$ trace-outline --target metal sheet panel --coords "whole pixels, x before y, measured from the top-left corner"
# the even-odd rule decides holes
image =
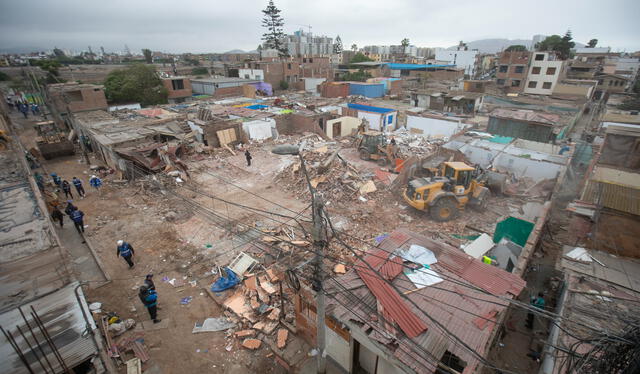
[[[82,307],[78,302],[74,290],[79,283],[75,282],[63,288],[22,306],[22,310],[29,316],[30,306],[34,307],[44,324],[67,366],[71,368],[79,364],[97,353],[97,349],[94,344],[90,334],[86,333],[88,327],[92,329],[96,328],[91,318],[89,327],[84,318],[82,308],[84,308],[86,314],[90,315],[82,290],[78,290],[82,303]],[[0,315],[0,324],[4,329],[13,331],[18,344],[30,363],[32,369],[37,373],[44,373],[38,363],[36,358],[17,331],[15,326],[19,326],[24,331],[29,331],[17,308]],[[0,372],[8,374],[28,374],[28,370],[21,361],[10,344],[3,344],[0,348]],[[47,357],[58,373],[62,371],[55,358],[54,354],[47,348]],[[30,325],[35,328],[35,322],[27,316]],[[43,339],[41,333],[35,333],[39,340]]]

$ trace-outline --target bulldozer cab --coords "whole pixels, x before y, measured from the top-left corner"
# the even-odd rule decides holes
[[[362,134],[362,140],[360,144],[360,148],[365,150],[371,154],[374,154],[378,152],[378,146],[386,146],[386,140],[384,134],[380,132],[374,131],[369,131]]]
[[[457,195],[466,195],[472,186],[475,169],[463,162],[445,162],[442,166],[442,175],[450,180],[453,186],[454,192]]]

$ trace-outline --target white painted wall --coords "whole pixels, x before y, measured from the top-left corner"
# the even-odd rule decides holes
[[[341,366],[344,368],[349,369],[351,366],[351,351],[349,341],[345,340],[330,328],[326,328],[326,347],[327,355],[329,356]]]
[[[361,122],[361,119],[353,117],[348,116],[344,116],[326,122],[326,128],[325,132],[328,137],[331,138],[335,136],[344,136],[351,135],[355,131],[356,131]],[[333,124],[339,122],[340,122],[341,126],[341,134],[333,134]]]
[[[544,52],[534,52],[533,56],[530,60],[530,64],[527,79],[524,88],[524,92],[528,94],[547,95],[551,95],[560,77],[564,61],[553,61],[549,60],[549,54]],[[535,56],[540,54],[544,55],[544,60],[538,61],[535,60]],[[555,73],[551,75],[547,74],[547,68],[555,68]],[[533,68],[540,68],[539,74],[533,74]],[[544,83],[551,83],[551,85],[548,89],[543,88]],[[529,88],[530,82],[535,82],[535,88]]]
[[[327,78],[302,78],[304,81],[305,87],[305,91],[314,93],[317,92],[317,86],[327,80],[325,79]]]
[[[369,129],[379,131],[381,131],[382,122],[382,118],[381,114],[362,111],[358,111],[358,118],[361,119],[365,119],[368,121],[368,125]]]
[[[460,120],[456,121],[452,121],[441,119],[408,115],[407,116],[407,127],[409,130],[414,129],[422,130],[422,136],[429,138],[437,138],[450,137],[454,134],[469,126],[461,122]]]
[[[475,66],[476,56],[478,53],[478,51],[472,50],[463,51],[451,50],[436,50],[435,57],[436,60],[445,61],[451,64],[455,64],[459,68],[465,69],[465,74],[472,75],[475,73]]]
[[[252,79],[264,81],[264,71],[261,69],[248,69],[244,68],[242,69],[238,69],[239,77],[245,79]]]
[[[475,139],[468,143],[461,145],[457,142],[450,142],[444,145],[445,148],[460,150],[471,162],[485,168],[491,164],[500,171],[507,171],[514,174],[517,177],[525,176],[537,181],[544,179],[556,178],[558,174],[565,166],[566,156],[562,156],[539,152],[530,149],[520,148],[510,144],[499,144],[479,139]]]

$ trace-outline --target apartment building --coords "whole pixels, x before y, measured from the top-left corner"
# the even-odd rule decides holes
[[[535,52],[530,62],[524,92],[528,94],[551,95],[562,73],[563,69],[564,61],[560,60],[557,60],[555,54],[547,52]]]
[[[496,81],[496,85],[508,93],[519,93],[523,91],[528,73],[528,68],[531,52],[525,51],[515,51],[511,52],[502,52],[497,62]]]

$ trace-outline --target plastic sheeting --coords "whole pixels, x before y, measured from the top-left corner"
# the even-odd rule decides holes
[[[243,123],[243,128],[244,132],[248,135],[250,139],[255,140],[261,140],[265,139],[272,138],[272,133],[271,129],[272,125],[270,121],[257,120],[255,121],[249,121]]]
[[[226,276],[222,276],[212,284],[211,289],[212,292],[220,292],[228,289],[233,287],[239,283],[240,281],[236,274],[228,268],[224,269]]]
[[[496,229],[493,238],[494,243],[497,243],[504,237],[521,246],[524,247],[530,234],[533,229],[534,225],[532,222],[525,221],[514,217],[508,217],[496,225]]]

